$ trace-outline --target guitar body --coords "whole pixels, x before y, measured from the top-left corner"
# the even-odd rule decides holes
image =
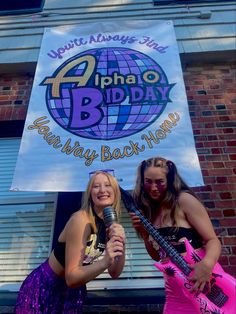
[[[166,261],[168,262],[154,264],[159,270],[165,274],[165,277],[167,277],[170,284],[178,289],[182,290],[184,294],[191,302],[196,311],[201,314],[236,314],[236,280],[231,276],[225,272],[218,262],[214,268],[212,273],[212,277],[209,291],[204,293],[204,292],[197,294],[193,292],[190,292],[190,290],[193,285],[193,283],[189,281],[187,276],[170,260]],[[184,256],[185,261],[189,264],[198,263],[204,256],[204,250],[202,249],[196,253],[192,247],[188,240],[185,240],[186,252],[186,256]]]

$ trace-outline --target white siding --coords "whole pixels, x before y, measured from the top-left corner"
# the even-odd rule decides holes
[[[208,4],[203,2],[193,4],[154,6],[153,0],[102,0],[82,0],[78,1],[72,0],[45,0],[44,11],[35,14],[6,16],[0,16],[0,63],[4,64],[13,63],[22,63],[26,62],[33,63],[37,62],[44,27],[49,27],[98,21],[115,20],[141,19],[156,20],[174,20],[175,29],[180,53],[184,54],[206,52],[222,51],[222,52],[235,50],[236,5],[234,1],[225,1]],[[210,18],[203,18],[205,13],[210,13]]]
[[[20,139],[13,139],[1,139],[0,142],[0,266],[0,289],[6,290],[7,289],[12,290],[17,289],[28,273],[46,259],[51,251],[52,233],[53,230],[57,193],[12,192],[8,192],[10,187],[20,143]]]

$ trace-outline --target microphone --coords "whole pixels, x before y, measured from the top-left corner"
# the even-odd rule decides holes
[[[107,228],[111,226],[112,224],[117,222],[117,216],[116,212],[114,208],[109,206],[110,207],[105,207],[103,210],[103,218],[105,225]],[[119,256],[116,256],[115,259],[117,261],[119,260]]]
[[[116,212],[114,208],[109,206],[110,207],[105,207],[103,210],[103,216],[104,222],[106,227],[110,227],[112,224],[117,222],[117,216]]]

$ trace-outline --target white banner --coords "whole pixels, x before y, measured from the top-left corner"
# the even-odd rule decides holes
[[[34,81],[24,130],[11,190],[58,191],[77,191],[85,189],[90,175],[97,170],[108,170],[114,174],[122,187],[126,189],[133,189],[138,164],[144,159],[154,156],[162,156],[175,162],[182,176],[190,186],[204,185],[195,147],[177,44],[172,21],[137,21],[122,21],[90,23],[50,29],[45,29]]]

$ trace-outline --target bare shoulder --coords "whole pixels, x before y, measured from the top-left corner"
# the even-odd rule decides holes
[[[198,198],[191,194],[187,192],[181,192],[178,199],[179,203],[183,203],[183,204],[187,203],[187,205],[190,201],[190,203],[195,202],[199,203],[200,202]]]
[[[75,212],[70,218],[67,224],[67,229],[79,228],[77,227],[89,224],[89,218],[87,212],[83,210],[78,210],[80,211]]]
[[[79,210],[74,213],[73,214],[70,219],[72,220],[76,220],[81,219],[85,220],[89,219],[88,214],[85,210]]]
[[[201,236],[204,241],[206,242],[212,239],[216,239],[216,235],[214,231],[212,223],[208,214],[207,209],[199,199],[188,193],[184,192],[180,194],[179,201],[179,205],[184,214],[187,221],[194,229],[196,229]],[[218,239],[217,242],[218,243]],[[217,245],[218,248],[218,244]]]
[[[68,240],[68,237],[71,241],[71,238],[76,238],[79,233],[81,232],[83,233],[86,229],[86,232],[89,232],[91,228],[90,226],[88,214],[84,211],[80,210],[72,214],[72,215],[66,224],[62,232],[59,237],[60,242],[64,242]]]
[[[187,212],[191,211],[191,213],[197,212],[198,213],[205,212],[206,210],[206,209],[200,200],[193,195],[189,193],[185,192],[182,192],[179,197],[178,200],[180,208],[186,213],[189,213]]]

